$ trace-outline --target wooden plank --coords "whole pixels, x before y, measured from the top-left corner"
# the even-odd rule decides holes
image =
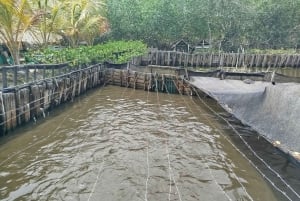
[[[195,66],[198,67],[200,62],[200,54],[196,54],[196,61]]]
[[[250,57],[251,55],[251,59],[249,67],[251,68],[255,67],[254,66],[255,61],[254,63],[255,60],[255,54],[251,54]]]
[[[0,90],[0,135],[3,136],[5,135],[6,131],[6,126],[5,122],[6,118],[5,108],[3,96],[3,94]]]
[[[292,62],[291,67],[296,67],[297,57],[296,55],[293,55],[293,59]]]
[[[263,59],[261,65],[262,69],[263,68],[267,67],[267,59],[268,61],[266,53],[264,56],[263,54]]]
[[[41,96],[40,92],[39,87],[38,85],[31,85],[30,88],[31,95],[30,98],[30,111],[31,117],[32,119],[36,119],[39,114],[40,108],[40,100]]]
[[[289,67],[290,66],[290,62],[291,56],[289,55],[288,54],[287,59],[285,65],[285,67]]]
[[[156,51],[155,54],[155,65],[158,65],[159,61],[159,54],[158,53],[160,52]]]
[[[202,65],[203,67],[207,67],[208,65],[207,59],[207,55],[205,52],[203,55],[203,61]]]
[[[222,53],[223,57],[222,55],[223,59],[223,61],[221,67],[228,66],[228,60],[227,62],[228,58],[228,55],[226,53]]]
[[[184,67],[187,67],[188,65],[188,54],[184,53],[183,52],[184,58]]]
[[[256,55],[255,66],[256,68],[261,67],[262,67],[261,63],[262,59],[262,57],[259,53],[259,55]]]
[[[172,66],[175,66],[176,64],[177,55],[176,52],[172,52]]]
[[[159,65],[164,65],[164,51],[160,51],[159,54],[160,54],[159,57]]]
[[[4,103],[6,115],[5,121],[6,125],[6,130],[9,131],[13,130],[17,125],[16,107],[15,93],[4,93],[3,95],[4,101]]]
[[[89,77],[89,72],[87,71],[83,71],[83,75],[82,79],[83,85],[82,89],[82,93],[86,92],[87,88],[87,84]]]
[[[286,63],[287,63],[288,55],[284,55],[284,56],[281,63],[281,67],[285,67]]]
[[[233,53],[231,54],[232,58],[231,67],[236,67],[237,61],[237,54]]]
[[[234,60],[234,54],[232,53],[230,53],[228,54],[229,58],[229,65],[227,66],[232,67],[235,65]]]
[[[182,66],[182,57],[183,53],[181,52],[179,56],[179,66]]]
[[[30,92],[28,88],[24,88],[19,90],[16,92],[16,99],[17,117],[17,121],[18,125],[23,125],[21,124],[26,123],[30,121]]]
[[[208,63],[208,67],[212,67],[213,58],[213,54],[210,54],[209,57]]]
[[[245,54],[241,53],[240,52],[239,57],[238,67],[245,67]]]
[[[223,67],[224,60],[224,56],[223,53],[219,55],[219,62],[218,67]]]
[[[300,55],[297,55],[297,63],[295,67],[299,68],[300,66]]]

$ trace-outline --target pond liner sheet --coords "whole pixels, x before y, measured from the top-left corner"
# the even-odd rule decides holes
[[[300,83],[278,83],[273,86],[271,82],[255,81],[250,83],[240,80],[230,80],[228,79],[222,80],[218,78],[210,77],[196,77],[190,76],[190,84],[199,89],[213,98],[226,110],[240,120],[245,124],[250,126],[272,143],[287,154],[295,158],[297,162],[300,162],[300,88]]]

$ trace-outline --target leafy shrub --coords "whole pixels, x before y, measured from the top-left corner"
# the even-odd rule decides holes
[[[147,46],[143,42],[139,41],[114,41],[103,44],[94,46],[81,46],[77,48],[65,48],[55,49],[51,48],[35,50],[27,52],[25,56],[27,62],[48,64],[63,63],[67,62],[74,66],[83,65],[87,65],[91,64],[100,63],[107,61],[118,64],[127,62],[133,57],[145,54],[147,50]]]

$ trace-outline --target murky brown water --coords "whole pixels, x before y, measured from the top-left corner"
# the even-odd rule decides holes
[[[78,200],[129,201],[142,200],[147,201],[178,200],[190,201],[259,200],[264,201],[277,199],[272,189],[261,176],[221,134],[224,126],[200,104],[196,104],[191,98],[178,95],[158,94],[124,88],[110,86],[95,91],[64,109],[62,113],[49,117],[47,121],[35,125],[33,129],[27,128],[22,132],[7,139],[0,146],[0,200],[53,200],[74,201]]]

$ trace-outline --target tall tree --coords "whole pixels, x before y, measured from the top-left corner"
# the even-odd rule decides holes
[[[45,47],[48,45],[52,37],[54,37],[54,33],[56,32],[57,19],[58,13],[63,11],[59,8],[61,8],[62,4],[63,3],[57,0],[32,0],[32,6],[33,12],[38,13],[40,17],[39,18],[38,23],[31,27],[30,31],[35,38],[37,42]]]
[[[257,19],[255,22],[255,27],[253,35],[252,41],[255,42],[255,46],[266,48],[276,48],[274,49],[283,48],[287,48],[295,46],[295,44],[299,44],[300,30],[300,2],[295,0],[280,1],[278,0],[269,0],[265,2],[261,1],[258,5]]]
[[[8,48],[13,59],[13,64],[19,64],[20,60],[20,56],[19,52],[24,34],[34,22],[36,22],[38,16],[34,15],[31,8],[29,0],[0,0],[0,37],[2,41],[4,41]]]
[[[75,47],[79,44],[80,40],[84,40],[91,45],[96,37],[101,34],[101,31],[107,31],[107,22],[105,17],[106,9],[104,1],[90,0],[77,0],[73,1],[63,1],[61,8],[63,11],[59,13],[56,28],[59,34],[60,34],[67,39],[71,47]]]

